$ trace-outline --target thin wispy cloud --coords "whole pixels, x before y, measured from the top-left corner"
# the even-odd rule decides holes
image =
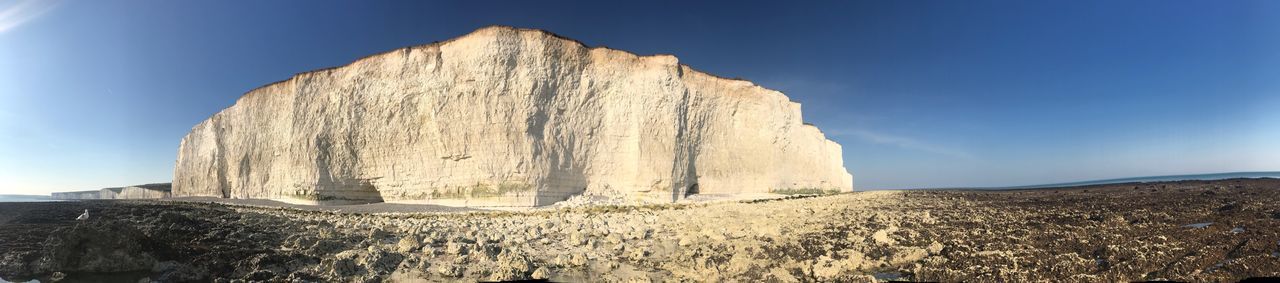
[[[958,158],[969,159],[975,159],[974,155],[968,152],[926,142],[917,139],[906,137],[881,133],[860,129],[842,129],[831,132],[833,135],[854,137],[868,142],[894,146],[905,149],[916,150],[937,154]]]
[[[36,18],[52,10],[57,6],[60,1],[54,0],[17,0],[6,5],[0,4],[0,33],[4,33]]]

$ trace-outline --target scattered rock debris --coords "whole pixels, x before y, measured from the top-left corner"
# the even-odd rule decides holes
[[[472,281],[542,279],[557,281],[693,281],[868,282],[879,280],[1009,282],[1056,280],[1091,282],[1166,280],[1201,282],[1232,281],[1258,276],[1275,276],[1280,267],[1280,222],[1267,216],[1276,210],[1265,205],[1239,205],[1221,214],[1223,203],[1280,203],[1280,179],[1244,179],[1231,190],[1214,190],[1214,182],[1165,182],[1138,186],[1171,188],[1152,191],[1125,184],[1039,190],[983,191],[877,191],[761,202],[728,202],[635,206],[577,206],[519,212],[351,213],[211,204],[146,201],[99,201],[0,204],[0,277],[11,281],[55,279],[103,282],[102,271],[117,276],[160,281]],[[95,217],[81,222],[73,219],[86,208],[95,211]]]

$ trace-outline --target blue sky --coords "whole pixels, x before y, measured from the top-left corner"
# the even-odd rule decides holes
[[[643,54],[673,54],[695,68],[726,77],[742,77],[783,92],[803,104],[804,116],[844,146],[845,161],[860,189],[883,188],[1020,185],[1136,176],[1280,169],[1280,1],[841,1],[830,3],[802,3],[738,1],[722,3],[691,1],[628,3],[506,1],[502,2],[350,1],[48,1],[13,0],[0,2],[0,193],[37,193],[169,181],[179,139],[195,124],[234,102],[243,92],[303,71],[345,64],[357,58],[395,48],[447,39],[493,24],[544,29],[585,42]]]

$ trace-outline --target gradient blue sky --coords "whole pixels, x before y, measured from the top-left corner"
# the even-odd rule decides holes
[[[37,193],[169,181],[180,138],[195,124],[228,105],[247,90],[308,70],[345,64],[357,58],[395,48],[447,39],[493,24],[544,29],[585,42],[644,54],[669,53],[695,68],[726,77],[742,77],[783,92],[803,104],[804,116],[844,146],[845,161],[859,189],[880,188],[1019,185],[1136,176],[1213,172],[1280,170],[1280,1],[842,1],[830,4],[737,1],[722,3],[695,1],[628,3],[503,1],[430,2],[368,1],[7,1],[0,2],[0,193]]]

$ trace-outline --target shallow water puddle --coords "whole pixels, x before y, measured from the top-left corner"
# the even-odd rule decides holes
[[[1205,228],[1213,224],[1213,222],[1205,222],[1203,223],[1197,223],[1185,225],[1181,226],[1184,227],[1197,229],[1200,229]]]

